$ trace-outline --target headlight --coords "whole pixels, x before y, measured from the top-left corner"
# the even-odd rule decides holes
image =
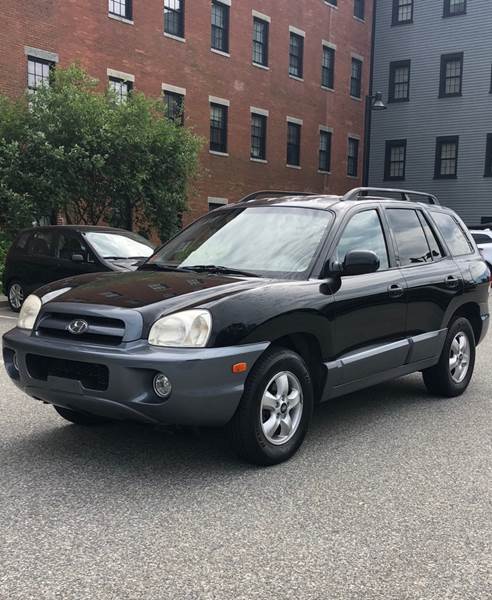
[[[211,330],[211,316],[209,312],[205,310],[188,310],[164,317],[155,322],[151,329],[148,340],[151,345],[169,347],[203,347],[207,345]]]
[[[24,329],[31,331],[33,328],[37,317],[40,311],[42,304],[41,299],[35,295],[30,295],[24,302],[21,309],[18,320],[17,325],[19,328]]]

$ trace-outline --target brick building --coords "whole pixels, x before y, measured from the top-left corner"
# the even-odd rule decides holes
[[[193,218],[217,204],[235,200],[257,189],[285,189],[340,193],[360,183],[362,160],[364,98],[368,91],[372,26],[372,0],[124,0],[39,0],[26,2],[3,0],[0,36],[0,93],[19,95],[27,86],[34,87],[49,74],[49,68],[57,64],[65,66],[77,60],[104,86],[110,85],[124,96],[132,87],[156,98],[163,95],[170,114],[183,107],[185,124],[206,140],[201,159],[201,172],[189,201]]]

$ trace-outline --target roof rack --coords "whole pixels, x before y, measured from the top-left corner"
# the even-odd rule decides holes
[[[296,196],[312,196],[317,194],[306,192],[290,191],[268,190],[261,190],[250,194],[244,197],[239,200],[240,203],[249,201],[264,197],[265,198],[273,197]]]
[[[435,195],[423,192],[401,189],[382,188],[370,187],[358,187],[360,188],[355,188],[346,193],[341,199],[342,201],[355,200],[374,194],[380,195],[382,191],[385,194],[400,194],[403,201],[413,202],[411,196],[415,196],[426,199],[428,204],[437,205],[441,205]]]

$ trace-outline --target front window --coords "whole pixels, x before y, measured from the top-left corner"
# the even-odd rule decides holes
[[[49,86],[50,82],[50,75],[51,71],[55,66],[53,62],[35,57],[29,56],[28,59],[28,89],[33,93],[38,89],[45,86]]]
[[[461,15],[466,14],[466,0],[444,0],[444,17],[448,17]]]
[[[136,259],[147,258],[153,254],[153,246],[142,237],[136,234],[123,235],[118,233],[94,231],[90,231],[84,234],[84,236],[92,246],[100,257],[104,259]]]
[[[168,91],[164,91],[164,95],[165,113],[167,118],[173,121],[177,124],[184,125],[184,95],[177,93]]]
[[[127,19],[132,19],[132,0],[108,0],[108,9],[110,14],[118,16]]]
[[[267,277],[277,277],[289,279],[302,279],[307,275],[321,245],[326,231],[332,220],[332,215],[327,211],[306,208],[288,207],[238,207],[234,209],[212,212],[192,225],[167,244],[145,264],[166,267],[187,268],[215,265],[240,270]]]
[[[300,166],[300,150],[301,130],[301,126],[300,124],[288,122],[287,143],[287,164],[293,166]]]
[[[355,138],[349,138],[348,143],[347,169],[347,175],[353,177],[358,177],[358,169],[359,147],[359,140]]]
[[[390,63],[390,69],[389,102],[403,102],[409,100],[410,76],[410,61],[406,60],[407,61],[399,61]]]
[[[385,180],[405,180],[406,154],[406,140],[392,140],[386,142],[385,176]]]
[[[326,88],[333,89],[334,87],[334,76],[335,54],[335,50],[332,48],[327,46],[323,46],[322,69],[322,86]]]
[[[354,0],[354,16],[362,20],[364,20],[365,16],[365,0]]]
[[[227,153],[227,127],[228,107],[224,105],[213,103],[211,103],[210,108],[210,150],[214,152]]]
[[[435,179],[457,178],[458,150],[459,139],[456,135],[450,137],[442,137],[436,139]]]
[[[462,91],[463,63],[463,53],[454,54],[442,55],[441,60],[440,87],[440,97],[449,97],[461,95]]]
[[[393,14],[392,21],[393,25],[398,25],[412,23],[413,21],[413,10],[414,0],[393,0]]]
[[[262,160],[266,160],[266,138],[267,118],[265,115],[255,114],[251,114],[251,158]]]
[[[361,98],[362,90],[362,61],[356,58],[352,58],[351,74],[350,85],[350,95],[355,98]]]
[[[347,254],[352,251],[372,251],[377,255],[380,261],[380,269],[387,269],[389,265],[387,247],[381,223],[378,214],[376,210],[368,210],[359,213],[352,217],[345,229],[338,243],[335,253],[335,260],[342,265]]]
[[[290,32],[289,59],[289,74],[294,77],[303,78],[303,60],[304,40],[303,36]]]
[[[121,79],[120,78],[110,77],[109,80],[109,88],[115,95],[117,103],[121,103],[126,102],[131,91],[133,86],[132,82]]]
[[[164,0],[164,29],[165,33],[182,38],[184,37],[184,0]]]
[[[268,47],[269,27],[269,23],[261,19],[255,17],[253,20],[253,56],[252,58],[254,63],[264,66],[268,66]]]
[[[229,52],[229,6],[228,6],[217,0],[212,0],[211,15],[211,48],[227,53]]]

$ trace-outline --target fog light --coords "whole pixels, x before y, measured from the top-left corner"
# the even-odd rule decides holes
[[[154,378],[153,383],[153,387],[155,392],[159,397],[164,398],[168,398],[172,391],[172,386],[170,381],[167,376],[159,372]]]
[[[19,371],[19,367],[17,355],[18,354],[14,353],[12,358],[13,366],[18,373]]]

